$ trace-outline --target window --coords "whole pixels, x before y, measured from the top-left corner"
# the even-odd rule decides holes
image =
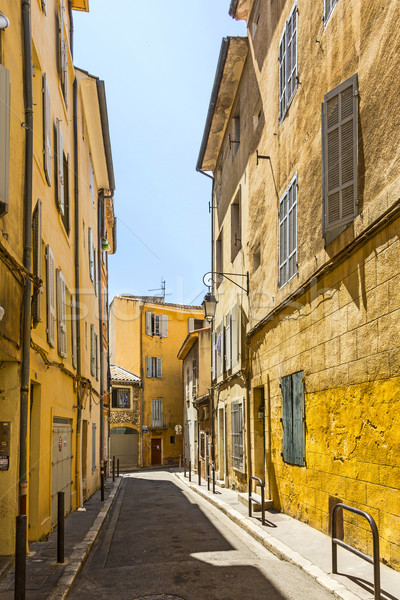
[[[232,465],[234,469],[242,470],[244,467],[244,442],[243,419],[243,401],[240,399],[232,401],[231,410],[231,424],[232,446]]]
[[[51,125],[50,102],[50,95],[47,78],[47,74],[43,74],[43,81],[42,79],[43,87],[43,149],[44,171],[48,185],[51,185]]]
[[[228,312],[225,317],[225,327],[224,331],[225,335],[225,341],[224,345],[225,353],[225,370],[229,370],[231,367],[231,314],[232,313]]]
[[[322,107],[322,171],[323,189],[324,231],[328,232],[346,225],[354,219],[357,213],[358,132],[358,86],[357,75],[356,74],[325,95]]]
[[[32,261],[33,273],[36,277],[41,278],[42,254],[42,220],[41,216],[42,212],[42,203],[40,199],[38,199],[32,216]],[[41,289],[35,289],[32,301],[32,315],[33,327],[36,327],[41,320]]]
[[[162,378],[162,359],[157,357],[146,357],[146,376],[150,378]]]
[[[324,21],[325,25],[326,25],[332,13],[334,8],[339,0],[324,0]]]
[[[64,0],[60,0],[59,25],[58,55],[58,67],[62,91],[64,100],[67,107],[67,86],[68,64],[68,55],[67,40],[65,36],[64,25],[64,13],[65,9]]]
[[[195,359],[193,359],[192,364],[192,396],[195,397],[196,397],[197,391],[197,360]]]
[[[71,294],[71,329],[72,351],[72,363],[74,368],[77,368],[77,319],[78,317],[75,297]]]
[[[93,242],[92,229],[88,227],[88,246],[89,266],[89,270],[90,278],[93,282],[94,280],[94,257]]]
[[[186,374],[186,400],[189,401],[190,397],[190,371],[189,367],[187,367]]]
[[[215,346],[214,344],[215,355],[216,375],[217,377],[223,374],[224,366],[224,334],[223,321],[216,329],[215,334],[216,332]]]
[[[232,369],[240,365],[241,359],[242,328],[241,311],[240,304],[237,303],[231,311],[231,359]]]
[[[175,436],[170,436],[170,443],[171,445],[175,444]]]
[[[70,226],[70,221],[69,216],[70,212],[69,199],[69,155],[65,156],[63,153],[63,202],[62,221],[67,234],[69,234]]]
[[[253,257],[253,272],[255,272],[259,267],[261,263],[261,248],[259,244],[258,247],[254,250]]]
[[[241,229],[241,215],[240,196],[240,192],[231,206],[231,262],[233,262],[242,246],[242,242],[241,238],[242,234]]]
[[[281,378],[282,408],[283,442],[283,460],[288,463],[301,466],[305,466],[305,434],[304,411],[304,394],[303,371],[300,371],[293,374]]]
[[[279,120],[282,122],[291,103],[297,89],[297,75],[298,71],[297,60],[297,2],[296,2],[292,9],[289,17],[285,24],[279,47]]]
[[[130,400],[130,388],[113,388],[112,393],[112,408],[119,409],[131,409]]]
[[[162,315],[149,312],[146,312],[146,334],[152,336],[168,337],[168,315]]]
[[[58,354],[63,357],[67,357],[67,339],[66,316],[66,290],[65,279],[59,269],[56,270],[57,294],[57,338]]]
[[[107,296],[107,289],[105,285],[103,283],[102,303],[102,310],[103,324],[107,324],[108,315]]]
[[[9,196],[9,169],[10,147],[10,71],[0,64],[0,217],[8,212]]]
[[[56,144],[57,184],[57,203],[58,209],[63,216],[64,214],[64,164],[63,141],[63,136],[61,126],[61,122],[58,118],[56,121]]]
[[[92,376],[95,376],[96,370],[96,366],[95,345],[95,335],[94,326],[92,323],[90,326],[90,371]]]
[[[235,157],[239,148],[240,142],[240,116],[241,115],[237,114],[233,117],[232,122],[232,126],[233,136],[230,140],[230,142],[232,149],[232,160]]]
[[[152,427],[155,428],[160,428],[163,426],[162,415],[162,399],[158,398],[160,399],[152,399]]]
[[[297,174],[296,174],[285,191],[279,203],[279,279],[278,284],[280,288],[284,285],[294,276],[297,271]]]
[[[54,348],[55,342],[55,284],[54,261],[54,256],[48,244],[46,247],[46,262],[47,260],[46,268],[47,290],[47,340],[50,346]]]
[[[189,318],[188,321],[188,331],[191,332],[200,329],[204,328],[205,324],[203,319],[199,319]]]

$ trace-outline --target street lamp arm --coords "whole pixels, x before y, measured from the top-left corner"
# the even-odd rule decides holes
[[[244,291],[249,295],[249,271],[244,274],[229,273],[219,272],[211,272],[206,273],[203,277],[203,281],[206,286],[210,287],[210,283],[215,283],[216,279],[215,276],[222,277],[220,278],[225,278],[232,283]],[[246,287],[244,287],[232,279],[230,277],[242,277],[246,278]]]

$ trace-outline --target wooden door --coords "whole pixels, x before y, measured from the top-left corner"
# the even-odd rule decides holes
[[[161,464],[161,438],[153,438],[155,439],[151,439],[151,464],[153,465],[157,465]]]

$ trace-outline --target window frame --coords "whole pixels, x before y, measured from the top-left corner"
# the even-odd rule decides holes
[[[163,398],[152,398],[152,411],[151,415],[152,421],[152,428],[157,429],[161,429],[163,426]]]
[[[279,201],[278,224],[278,285],[279,289],[283,288],[298,272],[298,255],[297,257],[298,243],[298,173],[296,172]],[[293,233],[295,238],[294,249],[291,250],[290,245],[291,216],[295,210]],[[292,187],[295,192],[295,199],[290,206],[290,194]],[[290,266],[290,260],[294,257],[295,263],[295,268],[292,273],[289,268]],[[282,207],[286,199],[287,206],[287,212],[283,215]],[[285,268],[285,279],[281,278],[281,269]],[[282,248],[283,244],[287,247],[283,249],[284,254],[282,256]],[[282,236],[282,225],[284,232],[284,236]]]
[[[244,407],[244,398],[237,398],[232,400],[231,405],[231,453],[232,467],[233,469],[242,473],[245,471],[245,454]]]
[[[279,65],[279,123],[281,124],[285,118],[289,108],[298,89],[298,9],[296,0],[293,5],[288,18],[285,23],[282,35],[280,40],[278,57]],[[293,65],[292,61],[288,61],[290,46],[294,37],[296,45],[295,52],[295,67],[292,66],[291,72],[289,74],[289,64]],[[292,90],[289,97],[288,92],[289,81],[295,80],[292,86]],[[292,28],[292,21],[295,16],[295,29]],[[294,58],[292,53],[291,58]]]
[[[131,387],[127,386],[112,387],[112,393],[111,406],[112,410],[132,410],[132,400]],[[119,406],[119,396],[121,391],[128,393],[128,405],[124,406]]]
[[[324,17],[323,15],[324,26],[326,27],[335,8],[338,2],[338,0],[324,0]]]

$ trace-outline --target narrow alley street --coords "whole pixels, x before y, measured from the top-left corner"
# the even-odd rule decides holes
[[[334,598],[306,574],[293,565],[275,557],[219,511],[181,485],[171,473],[163,470],[126,474],[97,544],[81,574],[77,578],[68,597],[75,600],[105,599],[114,598],[125,599],[154,598],[196,600],[248,600],[256,598],[263,600],[328,600]]]

